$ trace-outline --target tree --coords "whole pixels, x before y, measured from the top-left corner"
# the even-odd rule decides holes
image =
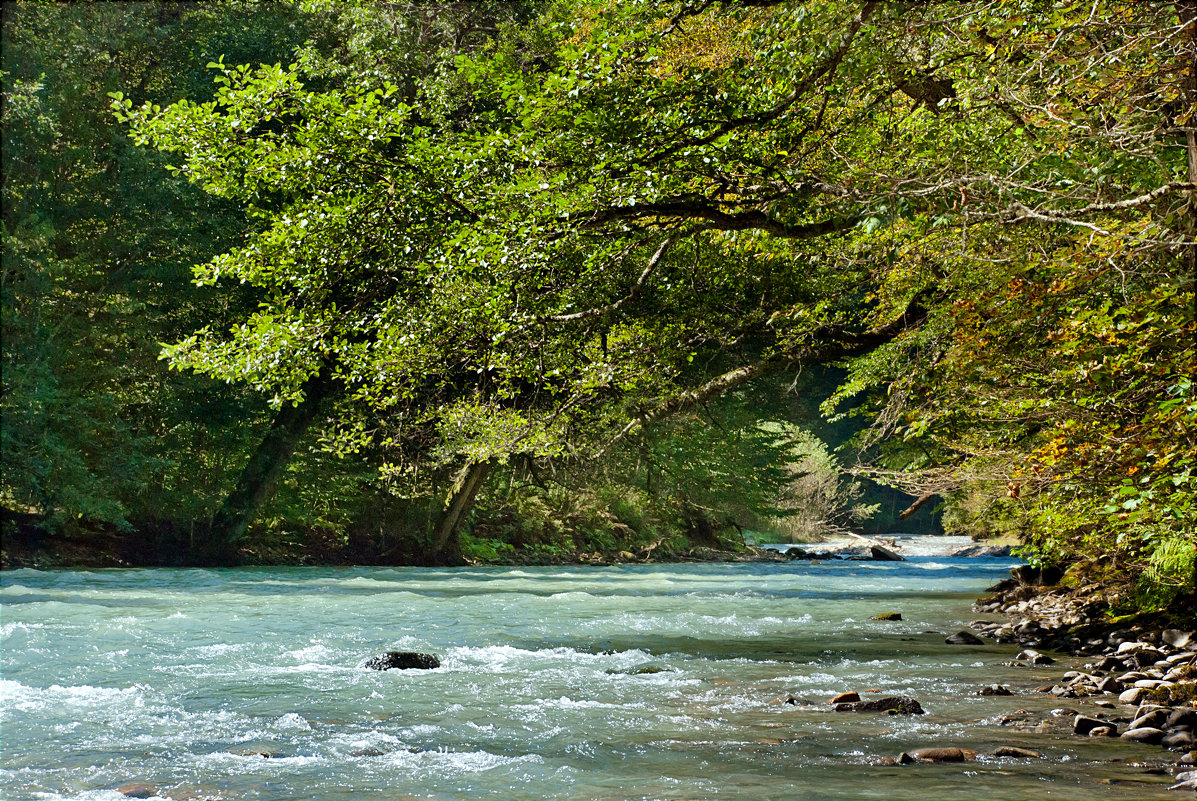
[[[1108,408],[1100,391],[1065,408],[1041,401],[1089,369],[1049,338],[1091,302],[1123,298],[1109,325],[1131,322],[1149,336],[1105,343],[1124,363],[1124,380],[1139,381],[1142,358],[1163,358],[1166,375],[1143,383],[1126,411],[1159,409],[1146,449],[1192,447],[1168,433],[1190,355],[1168,333],[1187,333],[1193,235],[1186,158],[1191,149],[1191,4],[968,4],[804,3],[605,3],[544,4],[541,16],[437,65],[414,88],[381,81],[312,86],[299,67],[223,68],[216,100],[158,109],[119,102],[139,141],[179,155],[183,174],[212,193],[245,205],[258,224],[241,245],[198,269],[201,282],[243,282],[261,289],[264,304],[230,332],[209,328],[171,348],[174,365],[248,383],[283,407],[309,396],[305,383],[327,372],[337,397],[357,411],[342,427],[342,442],[385,448],[394,469],[455,470],[445,518],[459,519],[487,469],[514,456],[592,458],[608,445],[761,375],[799,363],[849,362],[852,370],[839,399],[880,388],[876,434],[885,461],[860,467],[930,497],[976,485],[1008,491],[1016,468],[1031,472],[1050,427],[1088,419]],[[1065,362],[1011,369],[992,357],[1028,341]],[[1039,320],[1016,297],[1061,296]],[[1152,470],[1149,485],[1189,480],[1173,469]],[[1081,495],[1108,498],[1111,484],[1085,481]],[[1046,480],[1027,484],[1059,509]],[[1096,444],[1104,429],[1071,427]],[[438,539],[448,546],[457,525],[450,519]],[[1095,337],[1108,324],[1089,315]]]

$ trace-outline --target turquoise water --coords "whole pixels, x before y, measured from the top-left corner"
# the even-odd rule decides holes
[[[997,724],[1003,712],[1046,710],[1050,701],[1030,690],[1012,698],[978,697],[977,688],[999,680],[1025,688],[1041,682],[1026,670],[999,665],[1016,651],[1011,646],[951,647],[942,636],[966,626],[975,594],[1007,573],[1010,560],[924,557],[901,563],[848,562],[471,569],[299,568],[205,570],[11,571],[0,576],[2,655],[0,675],[0,784],[5,799],[121,800],[116,786],[151,783],[161,797],[239,799],[884,799],[1167,798],[1166,780],[1116,760],[1161,756],[1156,748],[1012,731]],[[1044,760],[989,759],[957,765],[878,766],[870,760],[926,745],[955,745],[986,751],[1006,743],[1042,749]],[[849,688],[912,695],[929,711],[924,717],[880,717],[829,712],[826,699]],[[359,667],[365,659],[390,649],[435,652],[444,662],[438,670],[377,672]],[[902,611],[904,621],[884,624],[869,618],[887,611]],[[789,694],[815,703],[809,706],[778,703]]]

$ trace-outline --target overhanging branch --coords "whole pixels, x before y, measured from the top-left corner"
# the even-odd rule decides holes
[[[790,365],[806,365],[826,363],[864,353],[896,338],[904,332],[918,326],[926,319],[927,313],[923,303],[932,291],[924,290],[914,297],[900,316],[892,321],[859,334],[842,335],[809,345],[797,350],[780,353],[753,363],[741,366],[722,374],[695,388],[668,399],[652,409],[642,412],[629,422],[596,453],[595,458],[601,458],[610,448],[633,432],[697,406],[734,388]]]

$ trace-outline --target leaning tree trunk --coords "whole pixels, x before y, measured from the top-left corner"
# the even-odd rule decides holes
[[[207,563],[227,564],[235,561],[235,550],[262,504],[273,492],[279,476],[289,461],[298,443],[311,424],[333,386],[327,367],[302,385],[303,398],[299,403],[280,409],[272,421],[270,427],[238,478],[237,483],[212,520],[200,557]]]
[[[494,466],[492,461],[467,463],[457,474],[436,527],[429,557],[434,564],[460,564],[464,562],[461,551],[459,536],[460,527],[472,507],[478,491],[482,486]]]

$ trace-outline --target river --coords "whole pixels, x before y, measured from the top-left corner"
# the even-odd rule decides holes
[[[1158,757],[1158,750],[1109,740],[1014,732],[998,723],[1004,712],[1047,710],[1053,700],[1028,690],[1038,673],[1001,664],[1017,651],[1013,646],[947,646],[943,636],[967,626],[972,599],[1015,564],[1010,560],[916,556],[905,562],[808,562],[521,568],[292,568],[9,571],[0,576],[0,786],[3,798],[119,801],[118,786],[141,782],[175,799],[621,799],[1019,799],[1168,798],[1166,777],[1149,776],[1120,760]],[[873,760],[921,746],[954,745],[986,752],[1006,743],[1039,749],[1044,759],[984,758],[964,764],[874,765]],[[929,714],[891,717],[832,712],[824,701],[848,689],[914,696]],[[443,667],[429,671],[367,671],[361,662],[388,649],[438,653]],[[1022,689],[1015,697],[980,697],[976,690],[997,681]],[[901,611],[902,622],[873,621],[874,614]],[[790,695],[814,705],[780,703]]]

